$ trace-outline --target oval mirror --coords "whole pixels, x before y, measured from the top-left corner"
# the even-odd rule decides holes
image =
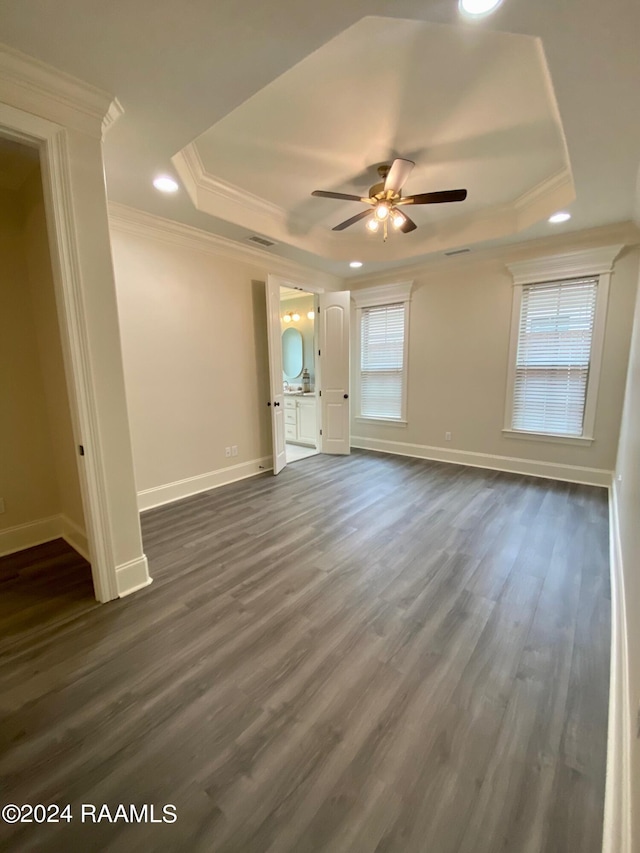
[[[301,332],[297,329],[293,328],[286,328],[282,334],[283,373],[286,380],[297,378],[302,372],[303,368],[303,340]]]

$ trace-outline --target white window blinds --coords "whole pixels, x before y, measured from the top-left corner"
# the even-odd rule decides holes
[[[559,435],[582,436],[586,396],[590,364],[598,279],[592,278],[523,286],[513,402],[513,429]]]
[[[405,304],[395,304],[361,309],[360,414],[364,417],[398,419],[402,417],[404,358],[405,316]]]

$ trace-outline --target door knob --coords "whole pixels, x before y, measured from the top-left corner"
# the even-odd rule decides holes
[[[347,394],[342,395],[344,396],[344,399],[348,399],[349,395]]]
[[[271,405],[271,402],[270,401],[267,403],[268,407],[272,406]]]

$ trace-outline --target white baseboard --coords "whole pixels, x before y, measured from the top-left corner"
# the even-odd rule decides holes
[[[272,457],[264,457],[188,478],[138,492],[138,506],[140,511],[146,510],[225,485],[272,470]]]
[[[60,516],[56,515],[0,530],[0,557],[50,541],[61,536],[60,527]]]
[[[614,478],[609,491],[610,563],[612,612],[609,714],[605,805],[603,835],[603,853],[632,853],[631,831],[631,773],[629,759],[631,748],[631,726],[628,669],[627,625],[623,566],[619,524],[618,503],[616,483]]]
[[[89,548],[87,536],[84,530],[77,524],[67,516],[63,514],[59,516],[61,523],[61,536],[68,544],[89,562],[91,562],[89,552]]]
[[[139,557],[116,567],[116,578],[118,594],[120,598],[127,596],[152,583],[152,579],[149,575],[147,558],[144,554]]]
[[[67,543],[86,559],[89,560],[89,552],[86,534],[79,526],[65,515],[59,514],[8,528],[0,531],[0,556],[4,556],[60,538],[64,538]]]
[[[611,471],[600,469],[543,462],[520,458],[465,451],[394,441],[383,440],[353,436],[350,445],[355,448],[372,450],[392,454],[481,468],[584,484],[608,487],[611,481]]]

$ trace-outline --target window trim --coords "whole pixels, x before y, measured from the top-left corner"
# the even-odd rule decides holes
[[[412,280],[351,291],[351,295],[356,305],[356,356],[355,363],[356,367],[355,386],[355,420],[364,423],[405,427],[407,423],[408,359],[409,325],[411,293],[414,281]],[[389,306],[403,304],[404,310],[404,338],[402,382],[401,414],[399,418],[390,418],[372,417],[361,414],[361,325],[363,309],[375,307]]]
[[[502,433],[505,437],[522,439],[539,440],[556,443],[590,445],[593,441],[605,332],[610,282],[614,261],[622,249],[623,245],[614,245],[514,263],[507,266],[513,278],[513,294],[504,425]],[[592,338],[590,366],[586,392],[582,436],[574,436],[513,429],[513,410],[517,355],[523,286],[568,281],[579,278],[597,278],[596,305]]]

